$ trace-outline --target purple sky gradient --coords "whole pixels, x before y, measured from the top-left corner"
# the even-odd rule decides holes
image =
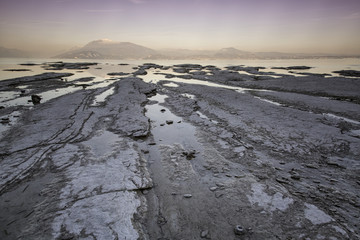
[[[232,46],[243,50],[260,51],[354,53],[360,53],[360,0],[218,0],[0,0],[0,46],[28,49],[43,49],[62,50],[76,45],[81,46],[92,40],[106,38],[116,41],[128,41],[157,49],[166,48],[215,49]]]

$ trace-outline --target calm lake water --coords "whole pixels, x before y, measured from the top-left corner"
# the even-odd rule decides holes
[[[273,72],[283,74],[289,74],[287,70],[270,69],[273,67],[304,66],[313,67],[309,70],[301,70],[301,72],[318,73],[324,74],[322,73],[332,74],[334,77],[339,75],[332,73],[333,71],[344,70],[356,70],[360,71],[360,58],[330,59],[284,59],[262,60],[179,60],[122,60],[72,59],[36,59],[4,58],[0,58],[0,80],[25,76],[29,76],[46,72],[57,72],[53,70],[49,71],[44,70],[41,66],[21,66],[18,64],[29,63],[41,64],[45,62],[63,61],[66,62],[96,62],[100,64],[97,66],[91,66],[89,70],[82,72],[71,70],[63,70],[63,72],[71,72],[76,73],[77,77],[85,77],[89,76],[104,77],[108,77],[107,73],[116,71],[133,72],[132,67],[148,62],[168,66],[184,63],[191,63],[205,65],[214,65],[218,67],[223,67],[227,66],[240,65],[256,67],[264,67],[267,68],[261,71]],[[4,71],[6,69],[30,69],[31,71],[18,72]],[[128,66],[119,66],[120,63],[128,63]],[[100,67],[103,69],[95,69]]]

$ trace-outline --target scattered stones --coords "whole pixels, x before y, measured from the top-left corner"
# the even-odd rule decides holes
[[[234,229],[234,233],[237,235],[244,235],[245,234],[245,230],[242,226],[238,225],[236,225]]]
[[[173,124],[173,120],[166,120],[166,124],[170,125]]]
[[[184,194],[184,198],[191,198],[192,196],[192,194]]]

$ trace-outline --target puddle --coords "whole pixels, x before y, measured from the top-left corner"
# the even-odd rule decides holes
[[[184,146],[184,148],[195,148],[199,146],[199,144],[196,139],[195,135],[196,128],[188,123],[184,122],[182,118],[177,116],[171,112],[168,108],[161,106],[160,103],[163,103],[165,98],[168,97],[165,95],[158,94],[148,99],[151,101],[157,101],[158,103],[146,106],[147,110],[145,114],[151,120],[151,124],[152,128],[151,131],[155,141],[159,144],[174,145],[172,144],[178,143]],[[168,125],[167,121],[172,121],[172,123]]]
[[[7,115],[4,115],[0,117],[0,122],[1,120],[0,127],[0,139],[3,138],[5,132],[11,128],[9,127],[11,127],[16,124],[21,114],[21,112],[17,111],[13,111],[13,112]]]
[[[111,132],[107,131],[103,131],[105,132],[100,132],[100,134],[91,138],[91,139],[83,143],[85,145],[90,147],[93,154],[97,157],[105,157],[106,155],[110,155],[113,153],[114,145],[115,147],[117,141],[120,141],[119,137],[115,134]]]
[[[175,83],[165,83],[167,84],[163,84],[163,86],[170,87],[179,87],[179,85]]]
[[[105,102],[105,99],[113,94],[114,94],[114,92],[115,88],[113,87],[109,89],[96,96],[95,97],[95,98],[93,102],[90,106],[98,106],[102,103]]]
[[[60,88],[53,90],[48,91],[37,94],[38,95],[42,97],[40,104],[44,103],[50,100],[67,94],[72,93],[81,89],[83,88],[81,87],[76,87],[72,86],[70,87],[64,88]],[[11,100],[3,101],[2,100],[1,105],[5,107],[16,106],[33,106],[33,103],[28,101],[31,100],[31,96],[25,96],[23,97],[19,97],[10,99]],[[4,92],[0,94],[2,95],[7,93],[5,92]],[[15,92],[19,95],[20,96],[19,93]]]

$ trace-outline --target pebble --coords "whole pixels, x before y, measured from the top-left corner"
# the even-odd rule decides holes
[[[173,124],[173,120],[166,120],[166,124],[171,125],[169,124]]]
[[[219,188],[216,187],[210,187],[210,191],[215,191]]]
[[[193,196],[190,194],[184,194],[184,198],[191,198]]]
[[[166,111],[166,109],[162,109],[159,111],[164,112]]]
[[[156,145],[156,143],[155,142],[151,142],[147,145]]]
[[[215,193],[215,197],[218,198],[222,197],[224,194],[222,193],[217,193],[219,192]]]
[[[208,236],[209,232],[208,230],[205,230],[201,232],[200,237],[202,238],[206,238]]]
[[[244,235],[245,233],[245,232],[244,228],[239,225],[236,225],[234,229],[234,233],[237,235]]]

